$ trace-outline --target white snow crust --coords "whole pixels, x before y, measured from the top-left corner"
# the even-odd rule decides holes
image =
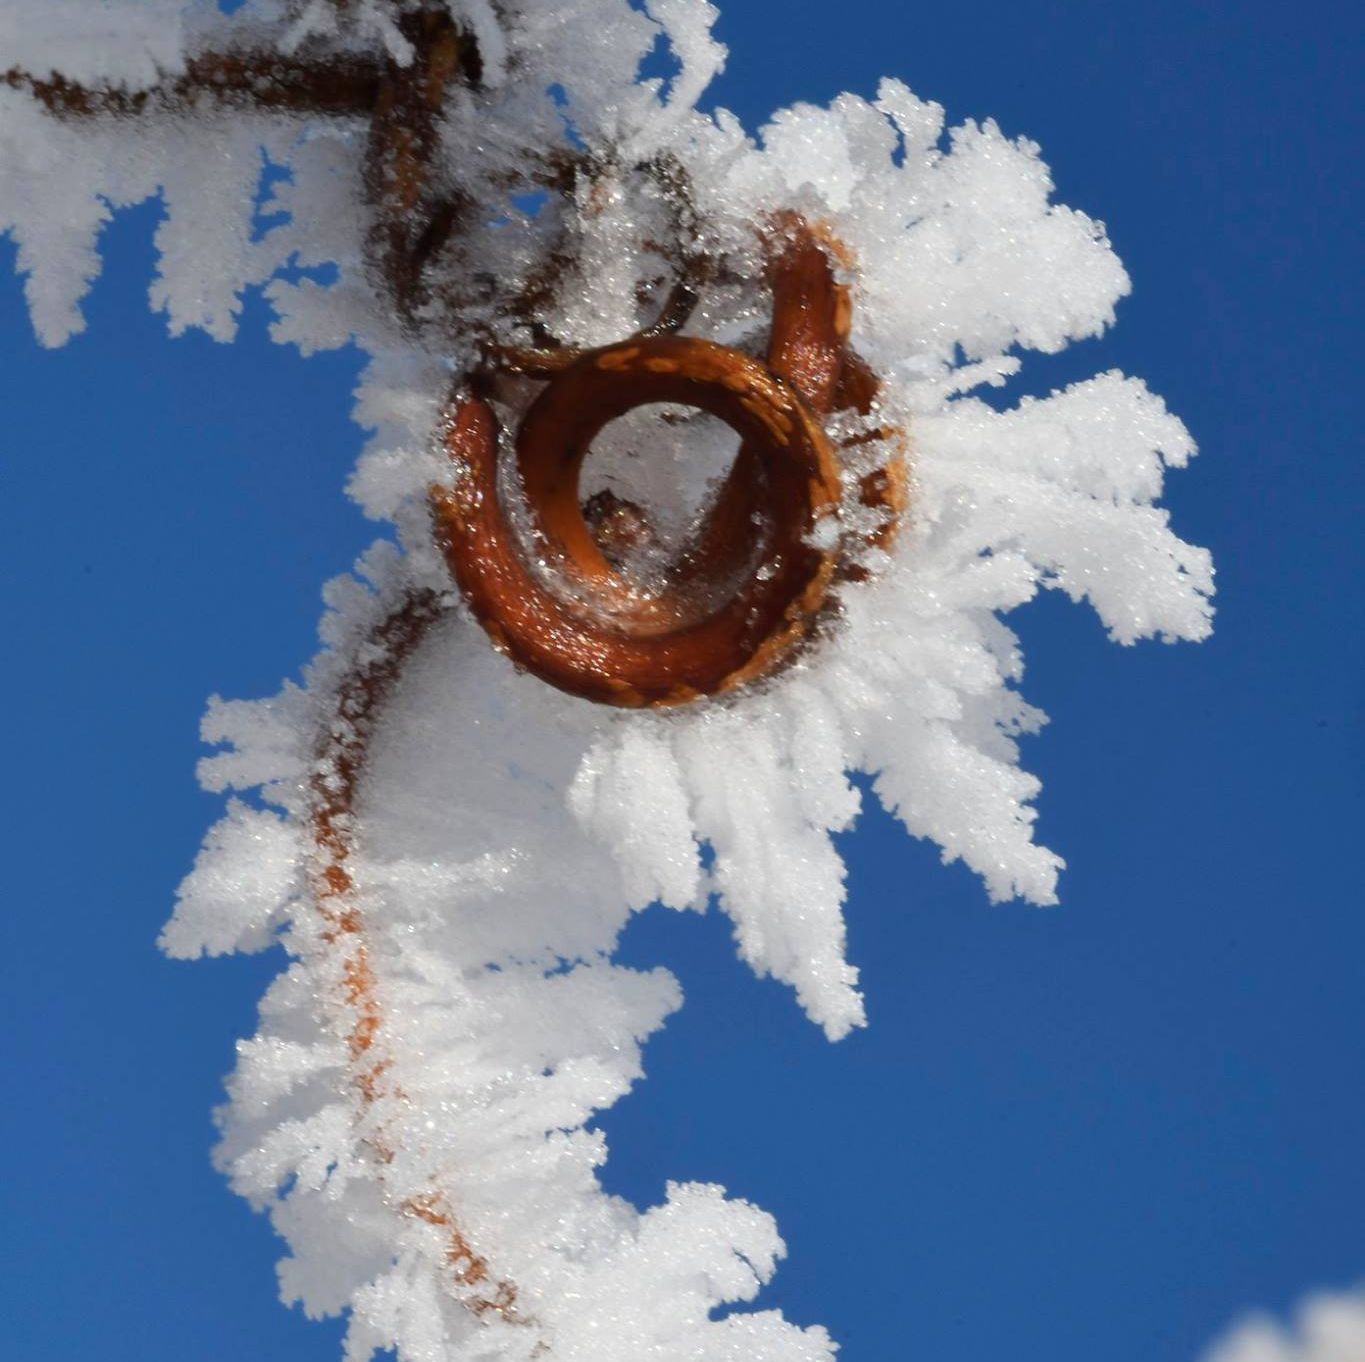
[[[873,424],[909,431],[912,481],[908,522],[889,553],[868,551],[868,579],[843,586],[839,619],[795,666],[731,698],[664,712],[615,711],[570,698],[511,668],[457,604],[429,630],[384,707],[357,797],[353,862],[387,1063],[377,1099],[357,1104],[337,960],[308,893],[308,793],[338,691],[380,622],[416,591],[452,592],[426,517],[426,488],[445,474],[433,432],[473,340],[440,346],[397,325],[364,269],[363,129],[355,121],[205,110],[76,121],[50,117],[25,90],[0,84],[0,228],[13,236],[37,335],[55,346],[83,327],[79,303],[99,270],[98,234],[114,209],[160,194],[165,207],[150,298],[171,327],[232,339],[246,289],[263,288],[275,311],[274,336],[308,353],[355,342],[370,356],[354,415],[372,434],[348,490],[388,530],[349,578],[329,584],[319,659],[274,699],[211,703],[202,783],[235,795],[188,878],[161,944],[178,958],[281,945],[288,957],[230,1080],[217,1163],[288,1242],[281,1293],[315,1316],[349,1311],[348,1362],[391,1348],[403,1362],[547,1358],[568,1362],[828,1362],[836,1347],[823,1330],[720,1306],[752,1301],[785,1249],[770,1216],[712,1185],[680,1185],[643,1214],[599,1188],[604,1139],[587,1124],[641,1078],[641,1046],[683,1001],[673,976],[612,963],[627,918],[651,905],[728,913],[744,960],[782,981],[833,1040],[865,1022],[844,940],[844,866],[832,839],[859,815],[858,771],[906,828],[979,874],[991,898],[1053,903],[1061,859],[1032,839],[1037,780],[1019,766],[1019,741],[1045,720],[1020,694],[1021,650],[1003,616],[1047,587],[1090,603],[1115,641],[1201,639],[1209,630],[1210,556],[1176,537],[1158,503],[1164,472],[1195,452],[1189,433],[1141,381],[1112,372],[1000,411],[978,392],[1004,383],[1029,351],[1051,352],[1106,329],[1129,282],[1098,221],[1056,203],[1039,149],[985,121],[945,129],[943,110],[890,79],[875,94],[783,109],[754,136],[730,114],[696,107],[726,55],[709,32],[716,11],[699,0],[451,0],[484,55],[484,85],[452,101],[441,134],[448,180],[486,211],[464,234],[451,276],[473,281],[459,302],[461,326],[522,340],[498,307],[567,232],[577,263],[542,319],[566,343],[614,342],[646,322],[666,268],[648,244],[670,230],[651,161],[680,167],[691,190],[696,248],[730,265],[706,289],[690,332],[761,349],[768,305],[755,226],[786,209],[821,223],[848,248],[856,348],[885,381]],[[230,45],[290,53],[371,52],[407,61],[393,0],[256,0],[225,18],[213,4],[6,0],[0,62],[136,90],[180,71],[191,56]],[[699,504],[727,454],[725,435],[636,413],[595,448],[592,476],[670,506]],[[453,1282],[441,1232],[403,1207],[437,1194],[499,1278],[517,1283],[518,1318],[470,1308],[475,1288]],[[1328,1344],[1268,1342],[1253,1330],[1216,1362],[1348,1362]],[[535,191],[547,148],[586,149],[600,171],[564,200]],[[637,76],[658,42],[677,59],[669,81]],[[638,460],[632,420],[658,459]]]

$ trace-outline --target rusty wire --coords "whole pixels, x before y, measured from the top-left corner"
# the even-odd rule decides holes
[[[836,411],[873,412],[879,380],[850,347],[851,299],[835,270],[850,264],[832,235],[793,217],[761,230],[773,294],[772,330],[764,358],[681,334],[719,265],[706,251],[685,171],[663,156],[627,169],[654,179],[668,207],[668,240],[650,245],[672,269],[652,321],[618,344],[584,352],[561,344],[540,321],[574,263],[564,222],[541,267],[498,309],[505,323],[531,337],[531,346],[483,345],[485,370],[452,398],[443,433],[456,475],[429,493],[434,532],[457,584],[491,640],[519,666],[574,695],[618,706],[668,706],[724,693],[771,674],[795,656],[827,612],[836,580],[860,576],[846,541],[812,533],[841,507],[841,454],[824,431],[824,419]],[[396,15],[414,58],[405,66],[388,57],[288,58],[247,50],[196,54],[178,74],[144,89],[84,86],[60,76],[4,70],[0,82],[28,93],[57,118],[132,118],[156,112],[239,110],[367,123],[362,180],[372,215],[365,256],[400,325],[429,340],[434,268],[458,244],[476,209],[440,170],[441,118],[454,89],[479,92],[483,70],[476,42],[452,20],[448,7],[430,0]],[[341,952],[345,1033],[357,1103],[366,1112],[383,1096],[406,1100],[394,1081],[354,877],[355,802],[372,732],[402,668],[446,606],[439,594],[423,591],[409,597],[378,627],[335,692],[335,713],[324,726],[308,800],[313,852],[309,881],[325,944]],[[719,415],[743,436],[735,464],[659,593],[642,593],[621,570],[621,547],[651,531],[640,509],[610,496],[579,505],[578,472],[593,437],[607,421],[643,404],[678,401]],[[469,1241],[444,1196],[434,1191],[403,1199],[401,1213],[442,1231],[454,1288],[473,1313],[525,1324],[515,1284],[502,1279]],[[536,570],[499,497],[499,424],[489,392],[500,373],[547,380],[516,429],[518,482],[551,574]],[[883,517],[871,541],[885,547],[905,506],[905,463],[898,453],[858,484],[858,499]],[[553,194],[609,167],[573,150],[560,149],[543,157],[542,182]],[[382,1127],[366,1140],[382,1174],[395,1155]],[[849,443],[896,435],[880,428]]]
[[[828,240],[797,218],[770,233],[769,254],[775,308],[766,361],[702,339],[642,334],[600,349],[550,351],[539,373],[550,379],[520,421],[515,440],[519,489],[532,524],[536,552],[527,552],[498,490],[499,434],[494,406],[477,384],[457,395],[445,430],[453,482],[431,488],[434,525],[450,570],[492,643],[519,667],[574,695],[621,707],[668,707],[727,693],[771,673],[792,658],[822,615],[848,547],[838,534],[817,535],[822,520],[839,515],[842,498],[839,460],[820,419],[839,409],[872,410],[876,381],[848,347],[851,307],[848,288],[836,281]],[[630,520],[635,534],[648,534],[647,520],[636,506],[616,501],[605,515],[584,515],[578,477],[593,439],[606,423],[637,407],[676,402],[717,415],[743,437],[735,463],[691,540],[670,566],[663,591],[643,591],[619,566],[609,541]],[[863,503],[884,510],[883,544],[903,506],[903,468],[896,461],[859,487]],[[548,572],[533,560],[547,554]]]

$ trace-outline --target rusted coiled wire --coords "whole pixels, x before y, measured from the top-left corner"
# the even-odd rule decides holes
[[[499,430],[489,397],[467,388],[451,404],[445,439],[454,477],[430,493],[437,538],[464,597],[495,645],[518,665],[560,689],[590,700],[624,707],[671,706],[730,691],[776,670],[811,634],[848,547],[837,525],[843,497],[840,458],[821,421],[836,409],[872,410],[877,381],[848,347],[851,309],[848,289],[835,280],[833,240],[793,217],[768,234],[774,317],[765,361],[700,338],[641,334],[619,344],[540,362],[548,383],[526,410],[515,435],[517,483],[530,524],[530,543],[517,529],[499,490]],[[685,549],[670,566],[663,589],[645,589],[622,571],[580,502],[580,472],[593,439],[608,422],[637,407],[670,402],[701,409],[727,422],[743,439],[734,466]],[[860,500],[884,512],[878,534],[884,544],[904,505],[904,469],[898,455],[883,470],[861,482]]]
[[[841,249],[829,235],[793,218],[765,229],[774,316],[765,358],[678,333],[706,282],[706,259],[689,240],[685,184],[675,166],[652,166],[679,206],[674,280],[651,327],[621,344],[581,354],[550,348],[495,353],[495,366],[548,380],[517,426],[517,471],[534,543],[518,536],[499,494],[497,415],[487,393],[470,388],[453,400],[444,440],[456,468],[451,482],[430,492],[435,528],[455,580],[490,637],[519,665],[572,694],[614,705],[665,706],[732,691],[790,660],[826,612],[835,580],[859,572],[836,520],[848,498],[840,450],[825,431],[825,417],[848,408],[866,415],[875,408],[878,380],[850,348],[851,298],[835,277]],[[197,54],[180,73],[146,89],[96,88],[10,68],[0,78],[62,118],[127,118],[158,110],[246,110],[364,122],[368,127],[363,179],[373,218],[366,245],[370,273],[387,293],[397,322],[431,343],[432,265],[448,250],[473,209],[437,172],[440,118],[453,88],[477,89],[481,76],[477,46],[436,0],[400,14],[412,61],[355,55],[325,60],[246,51]],[[336,688],[334,721],[322,724],[306,817],[312,844],[310,885],[325,945],[339,954],[344,989],[338,1001],[356,1098],[382,1185],[394,1156],[391,1132],[369,1114],[381,1098],[406,1101],[395,1081],[355,875],[357,794],[373,729],[404,665],[444,606],[438,595],[422,590],[400,603],[372,635]],[[732,470],[660,590],[644,591],[614,561],[609,534],[631,534],[632,508],[617,505],[605,518],[580,505],[579,473],[593,437],[607,422],[641,405],[674,401],[716,414],[744,440]],[[438,1231],[456,1295],[479,1317],[533,1324],[513,1284],[469,1241],[456,1206],[434,1188],[394,1194],[400,1213]],[[873,539],[886,543],[904,504],[904,465],[895,458],[859,482],[854,497],[882,515]],[[538,344],[547,337],[533,313],[508,310]]]

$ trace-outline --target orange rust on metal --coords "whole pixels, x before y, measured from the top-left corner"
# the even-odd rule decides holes
[[[351,1081],[362,1110],[373,1106],[386,1091],[384,1081],[392,1063],[383,1051],[384,1016],[377,992],[352,866],[355,849],[355,804],[374,726],[404,665],[442,611],[441,598],[431,592],[414,593],[375,629],[360,654],[362,658],[337,687],[333,719],[327,726],[310,783],[309,822],[314,852],[309,874],[311,896],[323,923],[323,942],[341,951],[341,1003],[348,1019],[345,1040],[352,1068]],[[514,1323],[528,1323],[517,1311],[517,1290],[511,1282],[495,1280],[487,1260],[475,1251],[442,1195],[433,1191],[401,1202],[401,1213],[437,1228],[445,1238],[444,1256],[467,1309],[479,1317],[494,1314]],[[394,1162],[395,1153],[382,1129],[365,1140],[381,1170]]]
[[[548,561],[546,572],[537,571],[518,541],[496,493],[498,438],[490,403],[472,395],[455,404],[446,443],[458,470],[452,486],[431,492],[436,531],[450,567],[476,617],[497,629],[514,661],[565,691],[600,702],[627,707],[671,705],[685,695],[725,692],[753,678],[767,659],[764,642],[787,623],[813,584],[822,598],[833,571],[833,554],[807,542],[816,523],[839,504],[838,467],[827,438],[792,388],[777,381],[757,360],[708,341],[666,336],[584,355],[544,388],[524,417],[517,437],[517,461],[529,515]],[[688,554],[688,566],[673,575],[688,588],[654,595],[640,590],[612,566],[584,518],[579,501],[580,470],[593,438],[607,422],[640,405],[676,402],[710,412],[731,425],[752,449],[763,484],[766,530],[705,535]],[[727,592],[729,578],[748,569],[741,589]]]
[[[732,690],[771,673],[792,657],[825,609],[836,573],[853,578],[860,570],[842,562],[841,545],[816,546],[816,526],[841,506],[840,466],[820,419],[845,406],[867,414],[875,403],[877,380],[847,346],[852,313],[848,289],[835,279],[829,238],[791,217],[775,225],[768,247],[775,310],[766,364],[734,349],[696,338],[639,336],[599,350],[557,356],[548,382],[526,412],[516,434],[516,465],[534,547],[521,542],[498,491],[498,422],[489,399],[473,391],[458,396],[450,410],[444,441],[455,471],[451,485],[430,489],[435,532],[456,583],[495,645],[518,665],[568,693],[618,707],[667,707]],[[603,542],[602,526],[579,505],[580,471],[594,436],[612,419],[651,403],[676,403],[704,410],[728,423],[743,440],[732,469],[689,544],[670,567],[665,590],[646,590],[621,572],[621,555]],[[884,545],[903,506],[903,474],[892,468],[862,479],[861,500],[888,513],[875,541]]]

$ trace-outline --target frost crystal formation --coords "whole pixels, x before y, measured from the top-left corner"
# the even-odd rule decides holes
[[[1232,1329],[1205,1354],[1204,1362],[1355,1362],[1365,1356],[1365,1288],[1350,1292],[1313,1294],[1298,1307],[1292,1328],[1262,1314],[1251,1316]]]
[[[403,1362],[548,1358],[560,1362],[826,1362],[836,1348],[824,1330],[725,1306],[754,1299],[784,1250],[771,1217],[713,1185],[672,1185],[665,1203],[641,1213],[598,1187],[604,1141],[587,1123],[641,1077],[641,1045],[683,1001],[673,976],[612,963],[628,915],[657,902],[681,911],[719,904],[753,970],[778,977],[833,1040],[864,1023],[856,971],[844,958],[844,868],[831,839],[858,815],[857,770],[907,829],[979,873],[991,898],[1053,902],[1060,860],[1031,837],[1036,780],[1018,767],[1017,741],[1043,721],[1018,693],[1022,658],[1002,615],[1048,586],[1092,605],[1115,640],[1202,638],[1209,628],[1210,559],[1175,536],[1157,502],[1164,473],[1194,452],[1186,429],[1140,381],[1111,372],[1003,411],[974,394],[1005,383],[1027,351],[1051,352],[1105,329],[1129,283],[1098,222],[1056,203],[1038,149],[986,122],[945,129],[943,110],[887,79],[875,95],[780,110],[758,134],[696,104],[724,60],[705,0],[257,0],[224,14],[212,3],[7,0],[0,22],[0,228],[13,235],[38,336],[55,346],[83,327],[79,302],[99,269],[98,234],[115,209],[161,195],[153,302],[171,328],[233,338],[245,290],[261,287],[275,310],[274,337],[310,352],[355,342],[369,358],[355,417],[372,435],[347,490],[387,530],[353,575],[328,586],[322,651],[301,682],[262,702],[214,701],[205,722],[204,785],[234,794],[186,883],[162,944],[179,958],[280,945],[288,957],[230,1080],[216,1159],[238,1192],[271,1215],[288,1248],[281,1293],[315,1316],[349,1311],[348,1359],[392,1348]],[[838,588],[838,611],[790,667],[724,698],[667,710],[624,711],[573,699],[510,667],[461,606],[432,538],[428,488],[453,476],[438,444],[449,397],[491,347],[614,344],[651,323],[680,272],[692,278],[688,334],[761,354],[770,310],[761,236],[782,215],[797,215],[837,242],[858,353],[881,381],[876,416],[836,415],[871,467],[889,425],[909,436],[908,509],[899,536]],[[649,507],[661,537],[682,536],[735,451],[719,424],[678,410],[633,412],[602,432],[587,472],[592,485]],[[387,78],[418,61],[421,25],[445,25],[458,75],[426,124],[368,111]],[[407,220],[376,214],[403,197],[452,205],[428,240],[400,242]],[[433,176],[419,184],[371,154],[382,115],[398,152],[417,145]],[[1247,1346],[1234,1357],[1336,1357]],[[426,261],[419,276],[399,277],[400,248]],[[664,53],[668,79],[640,76]]]

